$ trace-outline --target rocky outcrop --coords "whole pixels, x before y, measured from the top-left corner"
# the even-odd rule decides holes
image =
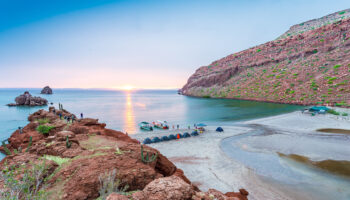
[[[7,105],[9,106],[42,106],[47,105],[48,101],[46,99],[39,97],[32,96],[27,90],[25,93],[15,98],[15,103],[11,103]]]
[[[135,200],[162,199],[192,199],[199,191],[198,187],[193,186],[183,172],[157,150],[144,145],[144,151],[158,155],[155,161],[150,163],[144,163],[141,158],[141,149],[138,141],[121,132],[105,128],[106,124],[90,118],[78,119],[72,114],[65,110],[60,110],[50,107],[49,111],[39,110],[28,117],[29,123],[22,131],[16,130],[8,140],[9,144],[5,145],[12,153],[4,158],[0,163],[0,170],[10,166],[30,165],[43,159],[47,161],[48,169],[44,176],[48,178],[45,189],[49,195],[49,199],[86,200],[99,198],[103,181],[119,182],[121,188],[127,186],[127,193],[115,194],[110,195],[107,199],[118,199],[122,200],[131,198]],[[47,133],[41,133],[39,127],[50,127]],[[73,121],[67,121],[64,116],[77,119]],[[4,187],[0,179],[0,189]],[[114,177],[110,180],[102,177]],[[111,173],[115,171],[115,178]],[[2,146],[0,151],[5,152]]]
[[[324,24],[320,27],[314,27],[307,31],[294,34],[297,30],[294,27],[291,36],[269,42],[225,57],[214,62],[207,66],[200,67],[188,80],[180,92],[185,95],[191,96],[213,98],[226,98],[283,103],[306,105],[315,104],[342,106],[350,106],[350,66],[349,62],[350,58],[350,19],[346,17],[343,18],[338,16],[350,16],[349,10],[332,15],[338,19],[329,24]]]
[[[53,93],[52,89],[48,86],[46,86],[41,90],[41,94],[53,94]]]
[[[350,17],[350,9],[346,9],[346,10],[339,11],[320,18],[307,21],[293,26],[285,33],[278,38],[278,39],[282,39],[291,36],[295,35],[319,28],[328,24],[330,24],[346,19]]]

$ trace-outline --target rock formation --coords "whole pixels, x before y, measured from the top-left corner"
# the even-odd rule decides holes
[[[41,94],[53,94],[53,93],[52,89],[48,86],[46,86],[41,90]]]
[[[211,98],[229,98],[305,105],[316,104],[342,106],[350,106],[350,88],[349,84],[350,78],[350,14],[348,9],[323,18],[303,23],[295,26],[279,39],[227,56],[214,62],[207,66],[200,67],[188,80],[185,86],[180,90],[183,95]],[[308,26],[305,30],[299,30],[301,26]]]
[[[103,198],[111,200],[116,199],[124,199],[145,200],[154,199],[185,200],[196,199],[211,200],[214,193],[227,200],[247,200],[247,192],[243,195],[239,192],[227,194],[223,194],[215,190],[206,192],[202,192],[187,179],[183,172],[157,150],[145,145],[143,151],[158,155],[152,163],[144,163],[141,158],[141,149],[138,141],[121,132],[105,128],[107,124],[99,123],[97,119],[86,118],[78,119],[72,114],[65,110],[57,110],[50,106],[49,111],[39,110],[28,117],[29,123],[22,131],[16,130],[8,140],[9,144],[0,147],[1,152],[11,151],[11,155],[6,156],[0,163],[0,171],[8,167],[26,165],[26,169],[32,169],[28,166],[39,162],[44,158],[47,170],[41,177],[47,177],[45,192],[49,195],[48,199],[83,200],[90,200],[98,198],[103,190],[103,183],[109,182],[119,183],[120,187],[128,186],[125,192],[103,194]],[[46,134],[40,133],[38,127],[51,127]],[[65,120],[64,116],[77,119],[72,122]],[[5,187],[0,177],[0,191]],[[115,177],[109,172],[116,171]],[[60,120],[59,115],[63,116]]]
[[[48,101],[46,99],[39,97],[35,97],[31,95],[28,91],[25,91],[24,94],[21,95],[15,98],[15,103],[11,103],[7,105],[10,106],[40,106],[47,105]]]

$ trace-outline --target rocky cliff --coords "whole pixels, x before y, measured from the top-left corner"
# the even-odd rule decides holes
[[[229,98],[295,104],[305,105],[316,104],[346,106],[350,106],[350,88],[349,84],[350,74],[350,27],[349,10],[345,10],[331,15],[328,17],[310,21],[293,27],[285,34],[278,39],[237,53],[232,54],[216,61],[207,66],[200,67],[188,80],[186,84],[181,90],[182,94],[191,96],[213,98]],[[300,26],[306,26],[305,30],[299,31]]]
[[[210,200],[214,198],[226,200],[246,200],[248,193],[243,189],[236,193],[232,192],[225,194],[212,189],[206,192],[202,192],[186,178],[183,172],[157,150],[145,145],[142,151],[138,141],[121,132],[105,128],[106,124],[97,122],[99,120],[89,118],[73,120],[77,117],[65,110],[60,110],[50,107],[48,111],[40,110],[27,117],[30,123],[21,130],[15,131],[8,140],[9,144],[3,144],[0,151],[8,154],[0,163],[0,199],[39,199],[48,199],[52,200],[59,199],[71,200],[114,199],[153,200],[163,199],[176,200]],[[151,155],[157,155],[154,160],[147,160],[146,152]],[[141,151],[146,155],[142,159]]]
[[[39,97],[32,96],[27,90],[24,94],[20,95],[19,96],[15,98],[15,103],[6,104],[9,106],[40,106],[47,105],[48,101],[46,99]]]
[[[41,90],[41,94],[53,94],[53,93],[52,89],[48,86],[46,86]]]

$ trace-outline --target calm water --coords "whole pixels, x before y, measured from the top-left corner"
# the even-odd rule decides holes
[[[184,126],[193,125],[194,123],[203,122],[209,124],[218,125],[235,121],[244,120],[268,116],[292,111],[301,108],[298,106],[255,102],[235,100],[192,98],[180,95],[174,90],[146,90],[126,92],[124,91],[102,90],[62,89],[55,89],[53,95],[40,95],[40,89],[29,89],[28,91],[35,96],[41,96],[47,99],[57,107],[58,103],[62,103],[65,109],[78,115],[82,112],[85,117],[97,118],[106,123],[108,128],[125,131],[129,133],[134,133],[138,131],[137,124],[142,121],[167,120],[170,125],[177,124]],[[14,102],[14,98],[25,91],[22,89],[0,89],[0,140],[7,139],[15,129],[28,123],[27,120],[28,115],[40,109],[39,107],[9,107],[5,106],[7,103]],[[47,105],[41,108],[47,109]]]

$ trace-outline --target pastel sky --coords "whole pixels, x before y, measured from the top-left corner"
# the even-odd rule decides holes
[[[209,64],[213,61],[235,52],[275,39],[293,25],[308,20],[326,15],[344,9],[350,8],[350,0],[232,0],[228,1],[184,0],[169,1],[165,0],[130,0],[126,1],[106,0],[0,0],[0,88],[21,88],[39,87],[49,85],[55,88],[118,88],[128,85],[138,88],[179,88],[183,86],[189,77],[198,67]]]

